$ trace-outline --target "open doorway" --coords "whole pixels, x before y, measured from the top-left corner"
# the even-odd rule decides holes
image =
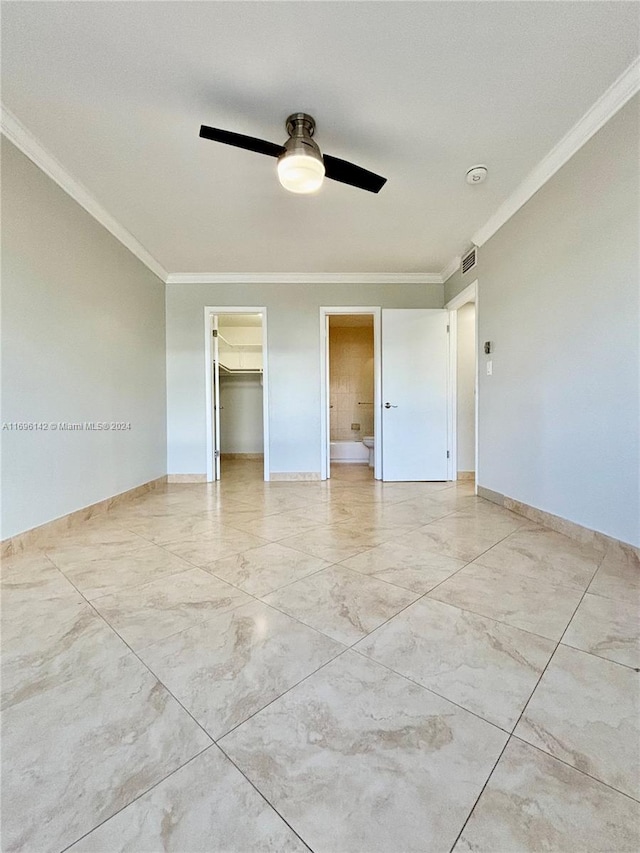
[[[322,394],[323,418],[322,476],[327,479],[339,469],[359,479],[380,479],[379,415],[380,397],[379,381],[379,308],[321,308],[321,319],[324,342]]]
[[[477,477],[477,392],[478,382],[477,351],[477,281],[476,280],[448,304],[450,331],[450,373],[451,387],[450,410],[450,443],[452,448],[450,474],[450,479],[475,481]]]
[[[219,480],[232,473],[236,476],[261,471],[265,480],[269,480],[268,445],[268,422],[266,336],[266,309],[222,307],[205,309],[207,364],[207,481]]]

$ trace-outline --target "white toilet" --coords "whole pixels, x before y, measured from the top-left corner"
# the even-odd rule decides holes
[[[373,468],[375,463],[375,447],[374,436],[364,436],[362,439],[364,446],[368,448],[369,453],[369,457],[368,461],[369,467]]]

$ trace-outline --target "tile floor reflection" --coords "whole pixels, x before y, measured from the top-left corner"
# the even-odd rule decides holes
[[[2,850],[6,853],[125,853],[233,853],[303,851],[318,853],[489,853],[598,851],[612,853],[640,850],[640,648],[638,622],[640,567],[637,556],[615,546],[601,553],[474,496],[471,483],[379,483],[366,466],[333,466],[330,482],[263,483],[261,462],[225,461],[220,484],[173,485],[145,494],[2,564]]]

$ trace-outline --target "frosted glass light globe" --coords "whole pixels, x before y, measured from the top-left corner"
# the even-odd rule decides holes
[[[301,194],[307,194],[317,191],[322,184],[325,174],[325,168],[323,163],[320,159],[303,154],[289,154],[279,159],[277,167],[279,180],[282,186],[290,192]]]

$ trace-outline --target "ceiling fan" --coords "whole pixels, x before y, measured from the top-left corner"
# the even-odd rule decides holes
[[[352,163],[321,153],[317,144],[312,138],[315,131],[315,121],[310,115],[299,112],[289,116],[286,122],[286,128],[289,138],[283,146],[253,137],[202,125],[200,129],[200,137],[273,157],[278,159],[277,171],[280,182],[288,191],[301,194],[311,193],[319,189],[322,184],[324,177],[374,193],[378,193],[385,183],[387,179]]]

